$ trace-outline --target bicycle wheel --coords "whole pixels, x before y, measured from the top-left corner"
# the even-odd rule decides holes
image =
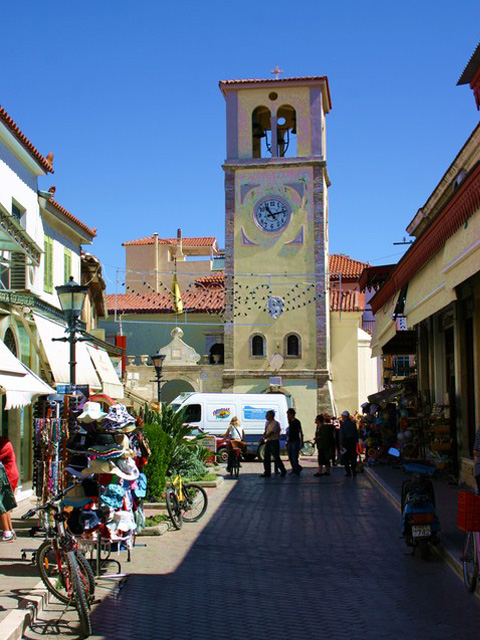
[[[240,464],[240,460],[238,455],[235,455],[234,458],[232,466],[232,476],[236,478],[240,477],[239,476]]]
[[[177,495],[173,488],[169,487],[166,491],[166,500],[167,510],[170,518],[175,529],[179,530],[182,526],[183,522],[182,512]]]
[[[473,532],[467,532],[462,560],[463,566],[463,574],[465,586],[469,592],[474,592],[477,586],[478,574],[479,570],[476,537]]]
[[[302,448],[300,452],[302,456],[303,455],[307,456],[311,456],[314,454],[315,450],[315,444],[311,441],[305,441]]]
[[[66,553],[69,577],[73,602],[77,610],[79,621],[79,633],[80,637],[85,638],[89,637],[92,632],[89,607],[86,596],[84,583],[81,576],[81,571],[74,552],[72,551]]]
[[[205,490],[200,485],[194,484],[188,484],[183,486],[184,496],[182,515],[184,521],[189,523],[196,522],[205,514],[208,503],[208,498]]]
[[[51,540],[45,540],[36,552],[36,563],[42,580],[50,593],[63,603],[68,604],[72,598],[68,591],[67,581],[66,577],[67,573],[67,566],[66,555],[64,551],[60,549],[56,550]],[[79,567],[79,571],[83,586],[88,600],[93,600],[95,588],[95,577],[92,569],[88,561],[80,550],[74,551]]]

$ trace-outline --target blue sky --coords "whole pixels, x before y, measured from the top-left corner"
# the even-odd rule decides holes
[[[225,102],[218,88],[218,80],[236,78],[268,78],[276,63],[284,70],[283,76],[328,75],[334,107],[327,119],[330,214],[330,250],[376,264],[398,261],[405,248],[392,245],[406,235],[405,228],[429,195],[479,120],[470,88],[455,84],[480,39],[480,2],[465,0],[454,5],[444,0],[338,2],[269,0],[232,3],[211,0],[165,3],[157,0],[57,2],[19,1],[3,5],[11,27],[2,31],[2,72],[0,78],[0,103],[43,155],[53,150],[55,174],[41,180],[41,189],[55,184],[57,201],[91,227],[98,227],[98,235],[90,249],[102,261],[109,291],[113,291],[117,268],[124,268],[124,241],[157,233],[162,237],[174,237],[180,225],[184,236],[216,236],[224,245],[223,161],[225,157]]]

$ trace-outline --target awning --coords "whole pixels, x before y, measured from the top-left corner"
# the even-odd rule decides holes
[[[416,352],[416,331],[411,331],[405,330],[403,331],[397,331],[394,337],[390,339],[387,343],[382,346],[382,353],[385,355],[391,355],[395,356],[400,355],[414,355]]]
[[[19,361],[0,339],[0,387],[2,391],[6,393],[6,410],[31,404],[33,397],[39,395],[48,395],[56,392],[44,382],[25,365],[20,360]]]
[[[108,354],[105,350],[98,348],[97,346],[87,345],[87,349],[96,370],[97,374],[101,381],[103,386],[103,392],[115,399],[122,399],[124,396],[124,389],[123,385],[119,379],[115,370],[112,362]]]
[[[68,342],[62,342],[52,341],[52,338],[61,338],[66,336],[65,330],[65,326],[38,315],[34,314],[35,322],[39,336],[56,384],[70,384],[70,348]],[[76,384],[81,385],[88,385],[93,389],[101,389],[102,386],[97,375],[85,343],[83,342],[76,342]]]
[[[404,392],[404,386],[395,386],[381,391],[374,394],[368,396],[368,402],[371,403],[379,404],[382,402],[389,402],[401,396]]]

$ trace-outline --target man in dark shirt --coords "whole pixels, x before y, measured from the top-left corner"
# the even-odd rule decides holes
[[[289,425],[287,433],[287,443],[286,443],[289,459],[292,467],[291,474],[300,475],[302,468],[299,462],[299,458],[300,450],[303,445],[303,433],[301,423],[295,416],[296,414],[295,409],[289,408],[287,411],[287,417]]]
[[[357,427],[355,422],[352,420],[348,411],[344,411],[341,416],[340,439],[340,443],[341,451],[343,451],[343,461],[345,469],[345,476],[350,477],[356,475],[356,465],[357,453],[356,448],[359,438]]]

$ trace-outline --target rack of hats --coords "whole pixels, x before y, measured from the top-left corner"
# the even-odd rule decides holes
[[[143,436],[137,428],[135,417],[129,414],[125,406],[120,404],[112,404],[106,413],[98,402],[87,401],[76,418],[78,427],[68,446],[70,457],[66,471],[79,479],[74,496],[66,498],[64,504],[72,507],[67,523],[71,531],[82,538],[84,546],[95,548],[97,555],[97,573],[100,574],[102,558],[108,559],[112,551],[126,549],[129,559],[136,532],[143,522],[143,500],[146,490],[146,477],[141,471],[147,460],[148,452]]]
[[[62,503],[68,514],[67,524],[71,532],[77,536],[85,550],[95,556],[99,575],[105,560],[109,560],[111,551],[127,550],[129,560],[137,530],[144,525],[143,502],[146,491],[146,478],[142,471],[150,453],[148,445],[134,416],[130,415],[125,406],[111,400],[106,412],[99,402],[89,401],[83,396],[57,394],[36,405],[35,409],[34,430],[34,481],[38,500],[44,502],[52,498],[57,492],[75,482],[75,487],[67,494]]]

